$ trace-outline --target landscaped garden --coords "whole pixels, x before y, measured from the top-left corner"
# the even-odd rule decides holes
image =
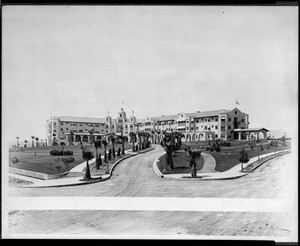
[[[215,170],[221,172],[222,172],[226,171],[240,163],[238,159],[240,151],[244,148],[249,158],[252,158],[263,154],[270,153],[275,151],[286,150],[291,148],[291,142],[289,141],[284,141],[286,142],[286,146],[282,145],[281,141],[279,139],[277,147],[271,146],[268,147],[268,142],[262,143],[262,150],[259,143],[252,149],[250,147],[246,147],[243,143],[239,145],[235,144],[235,147],[221,147],[221,149],[219,152],[215,151],[206,150],[206,149],[203,150],[214,157],[216,161],[216,165]],[[195,144],[194,145],[190,145],[191,148],[196,148],[200,146],[196,144]]]
[[[168,174],[185,173],[190,173],[192,169],[192,167],[190,166],[188,154],[184,151],[180,150],[182,151],[177,151],[174,153],[172,153],[172,156],[174,167],[173,169],[169,169],[167,172]],[[164,167],[166,164],[166,159],[164,154],[163,156],[159,157],[157,164],[158,167],[161,172],[163,171]],[[196,169],[199,170],[201,169],[204,163],[204,160],[202,156],[200,156],[200,157],[196,159]]]
[[[205,152],[213,156],[216,161],[216,165],[215,170],[221,172],[226,171],[240,163],[239,159],[240,151],[244,148],[247,154],[249,159],[261,155],[274,152],[283,150],[287,150],[291,148],[291,141],[279,140],[275,141],[267,142],[269,141],[251,142],[238,142],[238,141],[222,143],[226,146],[219,145],[217,141],[209,143],[210,142],[184,143],[180,145],[180,149],[175,152],[171,151],[174,168],[169,167],[165,173],[169,174],[182,173],[188,173],[192,171],[192,168],[189,163],[190,158],[184,150],[188,148],[202,152]],[[162,173],[167,162],[165,154],[158,159],[157,166]],[[199,170],[202,168],[204,161],[201,155],[195,159],[196,163],[196,169]]]
[[[72,168],[85,161],[82,156],[82,149],[80,145],[69,145],[67,146],[56,146],[34,147],[23,148],[21,152],[19,149],[10,149],[9,156],[9,166],[15,168],[48,174],[54,174],[63,173],[72,169]],[[50,156],[50,151],[55,150],[66,150],[74,152],[72,155],[54,156]],[[91,145],[86,145],[86,148],[92,152],[95,157],[96,155],[96,151],[93,144]],[[128,143],[124,143],[124,149],[127,150],[132,148],[132,144]],[[99,154],[103,155],[104,151],[104,147],[97,150]],[[107,151],[112,148],[112,144],[110,142],[106,147]],[[122,144],[115,144],[116,151]]]

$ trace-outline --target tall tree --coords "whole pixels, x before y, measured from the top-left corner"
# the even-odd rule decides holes
[[[96,168],[99,169],[99,163],[98,158],[99,160],[98,152],[98,148],[102,147],[101,146],[101,140],[94,140],[94,145],[96,152]]]
[[[136,137],[136,133],[132,132],[129,133],[130,139],[132,142],[133,146],[132,147],[132,151],[135,152],[135,147]]]
[[[174,145],[173,141],[171,137],[165,134],[165,135],[162,139],[160,143],[160,145],[164,148],[165,152],[165,158],[167,166],[168,166],[172,169],[174,168],[172,156],[173,146]],[[165,165],[164,168],[163,173],[165,173],[167,172],[166,167]]]
[[[115,145],[117,141],[117,137],[115,133],[110,133],[108,137],[108,139],[112,144],[112,157],[115,158]]]
[[[73,145],[74,134],[74,130],[70,130],[69,141],[69,145]]]
[[[92,130],[89,130],[90,136],[90,144],[92,144],[94,140],[94,134],[93,136],[94,132],[94,129],[90,129]]]
[[[104,162],[105,162],[107,166],[106,173],[109,173],[109,170],[107,158],[107,153],[106,149],[108,144],[108,141],[106,137],[103,137],[102,142],[102,143],[104,147]]]

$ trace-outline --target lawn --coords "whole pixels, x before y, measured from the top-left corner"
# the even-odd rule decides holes
[[[82,150],[79,145],[72,145],[68,146],[65,146],[64,149],[73,151],[73,155],[69,157],[74,157],[74,162],[66,164],[60,158],[67,158],[70,156],[52,156],[48,153],[54,149],[61,149],[61,146],[51,146],[34,148],[30,147],[23,150],[25,151],[19,151],[15,152],[11,151],[9,153],[9,166],[12,167],[37,172],[48,174],[56,174],[65,172],[71,169],[84,161],[82,158]],[[95,149],[93,145],[88,145],[87,148],[95,154]],[[132,144],[125,144],[125,150],[132,148]],[[104,150],[103,146],[101,149],[98,149],[98,153],[101,153],[103,156]],[[19,161],[18,163],[13,163],[12,160],[15,156]],[[112,146],[110,143],[107,147],[107,152]],[[116,150],[122,145],[115,145],[115,151]],[[34,154],[36,151],[36,155]]]
[[[178,152],[172,154],[173,162],[175,168],[174,169],[170,169],[166,172],[169,174],[186,173],[190,173],[192,169],[189,164],[188,161],[187,153],[181,150],[182,151],[176,151]],[[159,157],[157,165],[160,171],[162,172],[163,170],[163,168],[166,162],[165,157],[165,155]],[[202,156],[200,156],[196,161],[197,166],[197,170],[200,170],[202,167],[204,163],[204,160]]]
[[[229,148],[221,147],[222,148],[220,152],[213,151],[213,152],[208,151],[206,152],[210,154],[215,158],[216,162],[216,166],[215,170],[222,172],[227,170],[235,166],[240,163],[238,159],[239,153],[242,149],[242,147],[233,148]],[[256,149],[251,150],[250,148],[245,148],[245,149],[248,154],[249,158],[253,157],[258,156],[258,150]],[[267,149],[266,145],[263,145],[264,150],[259,152],[259,154],[263,154],[270,153],[275,151],[275,147],[270,147],[270,149]],[[288,149],[290,149],[291,145],[290,141],[286,141],[287,145],[288,146],[284,147],[280,143],[276,149],[276,151]]]

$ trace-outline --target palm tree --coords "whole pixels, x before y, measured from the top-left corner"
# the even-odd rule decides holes
[[[106,173],[109,173],[108,163],[107,159],[107,155],[106,148],[108,144],[108,141],[105,136],[102,140],[102,144],[104,145],[104,162],[106,162],[107,166]]]
[[[19,147],[19,142],[18,141],[19,137],[16,137],[17,141],[17,147]]]
[[[93,136],[94,130],[95,129],[92,129],[88,131],[90,134],[90,144],[92,144],[94,140],[94,134]]]
[[[36,137],[32,136],[31,135],[32,141],[32,147],[34,147],[34,138]]]
[[[108,140],[112,143],[112,157],[115,158],[115,150],[114,146],[117,140],[117,137],[115,133],[110,133],[109,138],[108,136]]]
[[[187,147],[189,148],[184,151],[187,151],[189,155],[189,159],[188,161],[191,167],[192,167],[192,171],[191,174],[192,178],[196,178],[197,176],[197,171],[196,166],[197,166],[196,162],[196,158],[199,158],[201,153],[201,151],[197,150],[192,151],[190,148],[191,147]]]
[[[74,131],[75,130],[71,130],[70,132],[69,139],[69,145],[73,145]]]
[[[88,161],[89,163],[89,159],[90,161],[93,157],[93,153],[90,151],[86,150],[82,150],[82,156],[85,161],[86,159],[86,165],[85,174],[83,178],[84,181],[90,180],[91,178],[90,170],[89,165]]]
[[[98,148],[102,147],[101,146],[101,140],[94,140],[94,146],[96,150],[96,168],[99,169],[99,165],[97,164],[99,164],[98,161],[99,158],[98,153]],[[101,159],[101,156],[100,157]]]
[[[25,145],[24,143],[24,148],[28,147],[27,146],[27,142],[29,141],[25,140],[24,141]]]
[[[36,142],[36,147],[38,147],[38,142],[39,138],[37,137],[35,138]]]
[[[130,139],[131,139],[133,144],[132,149],[133,152],[135,152],[135,145],[136,137],[136,133],[132,132],[129,133]]]

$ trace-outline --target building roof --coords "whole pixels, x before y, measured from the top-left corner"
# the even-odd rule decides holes
[[[204,117],[215,116],[223,113],[227,113],[231,111],[232,110],[228,110],[222,109],[220,110],[204,111],[203,112],[199,111],[198,111],[194,113],[190,113],[188,114],[189,116],[198,117]]]
[[[193,113],[183,113],[186,114],[187,116],[198,117],[203,117],[216,116],[223,113],[223,114],[226,113],[231,112],[231,110],[220,109],[222,110],[203,111],[203,112],[198,111]],[[174,120],[178,118],[178,114],[174,115],[164,115],[156,117],[148,117],[152,120],[161,121],[165,121]],[[137,122],[142,122],[146,120],[148,118],[143,118],[145,119],[138,119]]]
[[[266,131],[270,131],[265,128],[248,128],[246,129],[234,129],[234,131],[239,132],[249,132],[253,131],[254,132],[263,130]]]
[[[63,117],[59,117],[60,122],[61,121],[68,122],[74,122],[91,123],[104,123],[106,122],[104,118],[97,118],[85,117],[81,117],[65,116],[61,116]]]

